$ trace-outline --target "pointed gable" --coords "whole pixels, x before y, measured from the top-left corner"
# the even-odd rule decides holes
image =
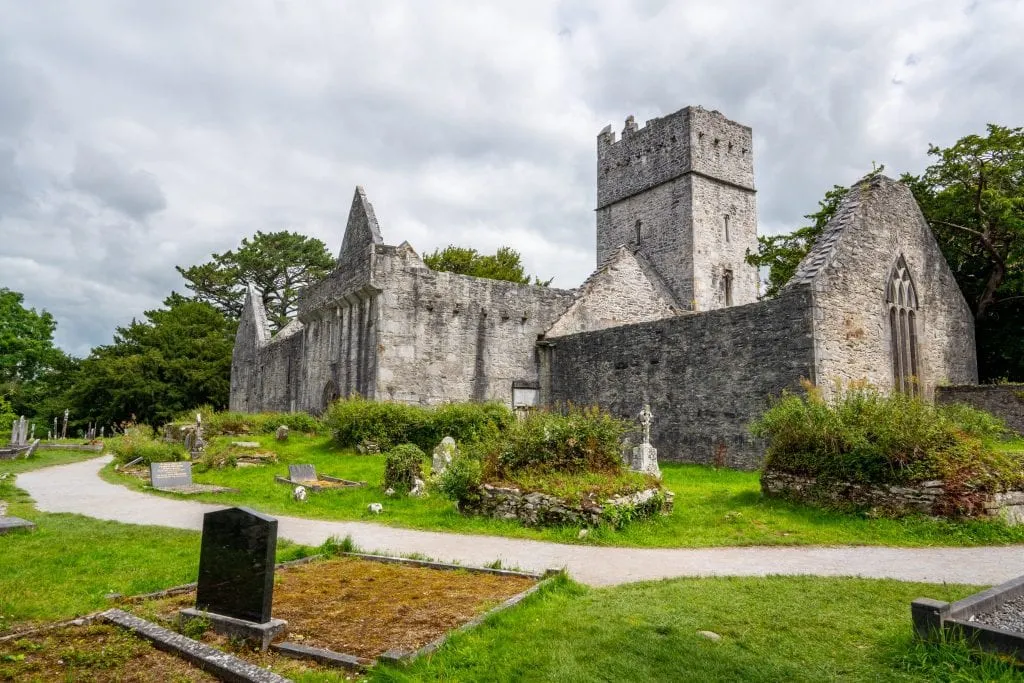
[[[238,333],[239,338],[246,337],[255,342],[256,349],[263,346],[270,340],[270,331],[265,308],[260,294],[253,284],[249,283],[243,307]]]
[[[651,264],[621,245],[580,287],[572,304],[549,329],[545,336],[554,337],[593,331],[628,324],[657,320],[681,314],[682,310]]]
[[[344,264],[356,262],[365,256],[367,249],[370,245],[383,243],[378,222],[373,209],[362,186],[357,186],[354,195],[338,260],[339,264]]]

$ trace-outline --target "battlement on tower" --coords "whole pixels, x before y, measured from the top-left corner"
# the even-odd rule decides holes
[[[598,181],[597,208],[600,209],[688,173],[695,173],[739,188],[753,190],[752,128],[730,120],[717,111],[709,111],[697,106],[690,106],[663,117],[648,120],[643,127],[639,127],[632,116],[627,117],[620,140],[609,125],[600,132],[597,139],[597,175]]]

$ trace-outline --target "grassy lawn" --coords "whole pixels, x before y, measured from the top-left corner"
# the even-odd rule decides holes
[[[69,514],[50,514],[37,511],[25,493],[16,487],[14,477],[9,476],[0,482],[0,499],[9,502],[8,514],[35,521],[37,529],[31,532],[20,531],[0,536],[0,633],[25,626],[27,622],[65,619],[108,607],[105,595],[114,592],[126,595],[139,594],[194,581],[197,576],[200,534],[196,532],[115,523]],[[0,461],[0,475],[95,457],[94,453],[42,451],[30,460]],[[297,545],[279,543],[279,555],[287,560],[305,551]]]
[[[759,474],[703,466],[663,464],[664,485],[676,493],[674,514],[634,523],[622,530],[603,528],[592,531],[584,541],[577,540],[578,528],[526,529],[516,523],[460,515],[451,502],[436,493],[427,499],[385,498],[381,490],[384,457],[339,450],[326,438],[293,434],[287,443],[277,443],[272,436],[220,438],[257,441],[280,455],[281,463],[269,466],[215,470],[194,475],[195,482],[216,484],[239,489],[239,493],[191,496],[208,502],[246,505],[268,513],[323,519],[372,521],[413,528],[534,538],[561,542],[648,547],[696,547],[750,545],[828,545],[955,546],[1024,543],[1024,527],[1010,528],[998,522],[976,521],[954,522],[918,517],[893,520],[835,513],[760,497]],[[368,488],[311,493],[303,503],[293,501],[290,487],[274,482],[274,474],[286,475],[288,463],[313,463],[318,473],[368,482]],[[112,465],[103,472],[106,479],[141,489],[144,482],[114,473]],[[377,516],[366,511],[368,503],[383,502],[385,512]]]
[[[961,646],[923,646],[911,640],[909,602],[922,595],[952,601],[977,590],[963,586],[915,584],[875,580],[772,577],[759,579],[743,578],[682,579],[591,590],[564,580],[514,610],[501,614],[469,633],[456,635],[437,653],[404,669],[385,668],[372,672],[375,680],[670,681],[1020,681],[1020,672],[990,657],[972,657]],[[717,643],[696,634],[704,629],[723,636]]]

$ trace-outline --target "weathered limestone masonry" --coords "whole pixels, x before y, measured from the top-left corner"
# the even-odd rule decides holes
[[[783,389],[797,389],[804,378],[828,391],[835,380],[867,380],[882,388],[918,391],[930,399],[939,385],[976,383],[973,322],[968,308],[908,188],[890,179],[873,175],[854,185],[818,242],[779,297],[758,303],[757,271],[744,260],[747,250],[757,250],[751,129],[698,107],[689,107],[638,127],[630,116],[619,141],[607,127],[597,139],[597,270],[576,290],[536,287],[430,271],[408,243],[385,246],[375,214],[361,187],[356,190],[335,272],[302,294],[297,318],[271,338],[262,302],[251,288],[234,348],[230,400],[232,409],[322,411],[332,398],[351,395],[418,403],[493,399],[515,404],[596,404],[630,419],[647,402],[658,417],[651,442],[662,459],[712,463],[748,468],[760,466],[764,448],[748,434],[748,425]]]
[[[598,135],[597,192],[597,264],[602,265],[621,244],[643,254],[664,279],[677,300],[690,310],[705,310],[754,302],[758,294],[757,270],[745,262],[746,250],[756,251],[756,197],[754,187],[751,129],[698,107],[688,107],[673,114],[647,122],[641,130],[629,116],[619,142],[609,126]]]
[[[820,383],[827,394],[833,381],[866,380],[882,388],[894,386],[894,363],[903,363],[904,374],[914,376],[926,398],[931,398],[938,383],[968,384],[977,382],[973,318],[947,264],[908,187],[881,175],[869,176],[852,187],[816,245],[800,265],[789,286],[810,284],[814,295],[815,375],[826,380]],[[902,293],[889,289],[896,271],[903,272]],[[901,335],[908,343],[901,352],[896,341]],[[890,315],[891,309],[905,318]]]
[[[396,247],[383,244],[377,220],[362,188],[357,188],[336,270],[323,281],[309,288],[300,298],[298,319],[270,339],[262,303],[251,290],[236,339],[232,375],[231,408],[241,410],[301,410],[318,413],[334,398],[358,394],[364,397],[422,403],[474,400],[497,400],[511,404],[513,385],[537,387],[536,339],[564,312],[575,296],[569,291],[464,276],[429,270],[407,242]]]
[[[806,287],[795,287],[775,299],[747,305],[549,339],[541,358],[541,400],[546,403],[598,404],[625,418],[633,418],[638,407],[648,402],[658,419],[652,425],[651,442],[657,447],[660,460],[713,463],[748,469],[760,465],[764,447],[749,435],[746,425],[767,407],[769,398],[787,389],[798,389],[801,378],[814,379],[811,292]]]
[[[962,386],[944,386],[936,387],[935,395],[937,403],[963,403],[991,413],[1003,419],[1009,428],[1021,435],[1024,435],[1024,384],[1013,384],[1011,385]]]

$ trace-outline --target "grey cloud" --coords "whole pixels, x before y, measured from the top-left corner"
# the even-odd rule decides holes
[[[118,210],[135,219],[141,220],[166,208],[167,202],[155,176],[145,171],[125,168],[111,156],[86,146],[79,146],[75,158],[74,168],[70,176],[70,183],[77,189],[90,194],[112,208]]]

